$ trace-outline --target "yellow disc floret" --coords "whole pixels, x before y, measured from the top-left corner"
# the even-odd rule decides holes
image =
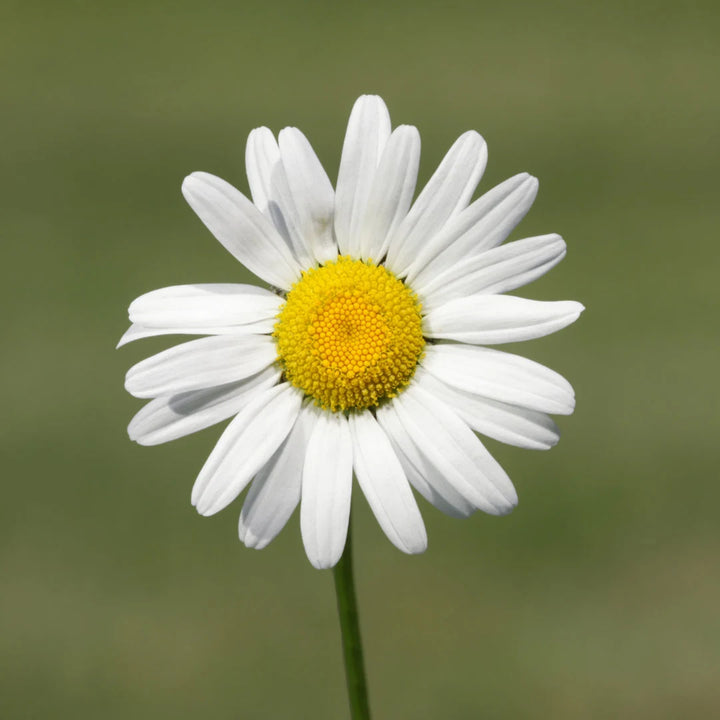
[[[384,267],[341,256],[335,261],[304,272],[300,280],[293,285],[279,314],[273,333],[277,343],[279,360],[287,380],[314,399],[319,406],[334,411],[368,408],[398,394],[411,378],[424,347],[419,301],[407,286]]]

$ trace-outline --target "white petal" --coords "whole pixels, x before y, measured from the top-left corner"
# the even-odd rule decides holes
[[[347,421],[342,413],[332,413],[312,407],[314,420],[303,468],[301,511],[300,520],[303,541],[308,558],[315,568],[321,569],[333,567],[342,554],[345,544],[349,519],[352,484],[352,441]]]
[[[379,524],[392,543],[404,552],[413,554],[423,552],[427,547],[427,537],[423,521],[402,468],[385,433],[369,411],[350,415],[349,424],[353,441],[353,465],[358,482]]]
[[[306,268],[313,264],[309,247],[281,157],[279,146],[272,133],[267,127],[254,129],[249,135],[246,148],[246,163],[250,187],[255,204],[272,222],[278,232],[292,249],[294,255],[299,262],[301,267]]]
[[[189,341],[154,355],[134,365],[127,373],[125,386],[128,392],[137,397],[145,398],[191,391],[232,382],[251,376],[268,366],[277,358],[277,348],[272,338],[262,335],[239,336],[235,335],[222,335]]]
[[[244,265],[259,277],[278,288],[289,289],[299,276],[301,269],[287,244],[267,218],[238,190],[221,179],[207,173],[196,172],[184,179],[182,190],[188,203],[216,238]]]
[[[255,474],[259,472],[274,453],[293,427],[301,406],[302,394],[285,383],[257,393],[228,426],[211,453],[197,478],[192,491],[192,502],[201,515],[211,515],[220,511],[236,498]]]
[[[414,379],[421,387],[452,408],[473,430],[504,443],[528,449],[546,450],[556,445],[559,439],[559,430],[553,420],[546,414],[490,400],[449,386],[428,373],[423,368],[417,367]]]
[[[302,472],[309,435],[309,410],[305,407],[300,413],[289,435],[266,464],[258,473],[250,487],[241,512],[239,523],[239,538],[248,547],[259,549],[266,547],[283,528],[300,500],[302,483]]]
[[[337,247],[333,235],[334,191],[331,182],[307,139],[298,129],[290,127],[282,130],[279,135],[279,149],[289,185],[297,210],[300,229],[307,241],[316,261],[322,264],[337,258]]]
[[[451,299],[474,294],[496,294],[508,292],[531,282],[540,277],[562,260],[566,253],[566,244],[559,235],[551,234],[516,241],[462,260],[425,282],[418,278],[411,286],[423,299],[425,309],[435,307]]]
[[[250,132],[246,145],[245,157],[246,171],[249,186],[253,202],[260,211],[266,215],[269,203],[268,181],[272,168],[279,159],[279,152],[277,144],[271,130],[266,127],[259,127]]]
[[[416,446],[429,462],[436,467],[466,500],[485,512],[496,515],[507,514],[517,505],[517,496],[510,480],[504,471],[484,447],[473,431],[447,406],[416,384],[414,384],[392,401],[403,424],[412,437]]]
[[[387,143],[374,177],[366,206],[353,225],[353,236],[357,235],[359,254],[362,259],[379,262],[387,252],[390,234],[406,215],[410,206],[416,185],[420,154],[420,136],[416,128],[411,126],[400,126],[394,130]]]
[[[421,362],[423,367],[445,383],[460,390],[495,400],[541,412],[557,414],[571,414],[574,408],[575,400],[571,385],[559,374],[535,362],[519,356],[487,348],[468,345],[442,344],[426,346],[425,354]]]
[[[387,141],[390,136],[391,128],[389,113],[381,97],[365,95],[358,98],[351,112],[343,147],[336,189],[335,218],[335,231],[340,253],[358,256],[359,250],[359,239],[352,234],[353,223],[362,215],[370,193],[375,172]]]
[[[278,382],[281,374],[280,370],[270,366],[259,373],[239,382],[157,398],[148,403],[135,415],[128,428],[130,438],[142,445],[155,445],[174,440],[205,428],[222,421],[238,413],[256,391],[271,387]]]
[[[461,495],[420,451],[400,419],[393,403],[385,403],[376,412],[378,421],[385,431],[402,466],[407,478],[416,490],[430,503],[449,516],[459,518],[466,518],[477,509]]]
[[[452,340],[466,343],[490,345],[534,339],[553,333],[573,323],[584,309],[580,303],[573,301],[544,302],[503,295],[472,295],[467,297],[451,300],[426,314],[423,321],[423,332],[426,337]]]
[[[537,194],[538,180],[526,173],[521,173],[503,182],[486,193],[449,221],[435,237],[431,237],[414,260],[408,274],[408,281],[420,288],[431,278],[451,267],[504,242],[511,232],[528,212]]]
[[[478,133],[470,131],[461,136],[453,145],[413,205],[410,211],[390,237],[386,264],[396,275],[404,276],[433,235],[437,233],[454,214],[464,209],[471,197],[484,170],[487,159],[486,143]]]
[[[167,287],[144,294],[133,301],[128,309],[131,322],[150,327],[196,327],[241,325],[274,318],[278,313],[284,299],[273,292],[253,285],[237,284],[199,284]]]
[[[143,326],[135,324],[131,324],[127,331],[122,335],[115,348],[119,348],[131,342],[156,335],[169,334],[176,332],[175,330],[164,329],[158,333],[155,328],[147,328]],[[193,332],[189,332],[186,334],[201,334],[194,331]]]
[[[193,327],[187,326],[149,327],[138,324],[132,324],[128,330],[122,336],[116,347],[118,348],[130,342],[151,337],[174,334],[179,335],[233,335],[237,336],[248,335],[266,335],[271,333],[276,322],[275,318],[268,319],[242,325],[230,326],[221,326]]]

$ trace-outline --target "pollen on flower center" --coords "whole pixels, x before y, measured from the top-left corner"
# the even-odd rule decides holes
[[[411,378],[424,347],[419,301],[411,290],[384,267],[341,256],[336,261],[306,271],[289,292],[274,329],[280,363],[287,379],[322,407],[333,411],[368,408],[398,394]]]

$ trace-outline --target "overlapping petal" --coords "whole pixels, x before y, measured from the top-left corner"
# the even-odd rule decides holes
[[[447,479],[457,493],[472,505],[490,514],[501,515],[511,511],[517,503],[517,496],[513,486],[504,471],[484,447],[472,430],[445,404],[415,384],[395,399],[394,404],[400,421],[411,438],[415,447],[428,463]]]
[[[129,437],[142,445],[155,445],[174,440],[228,419],[239,412],[256,391],[271,387],[278,382],[281,374],[279,370],[271,366],[256,374],[238,382],[171,395],[156,398],[148,403],[135,415],[128,428]]]
[[[313,407],[313,423],[302,473],[301,528],[304,546],[310,562],[318,569],[328,568],[337,564],[345,545],[349,520],[353,467],[352,440],[347,420],[343,413],[329,413]]]
[[[261,549],[268,545],[284,527],[300,500],[302,483],[302,469],[305,459],[310,429],[310,410],[307,406],[300,412],[290,433],[267,463],[258,473],[251,485],[244,503],[239,522],[239,538],[246,546]]]
[[[350,115],[342,152],[335,196],[335,229],[338,246],[341,253],[359,256],[360,246],[360,239],[357,233],[353,234],[353,227],[363,215],[372,189],[377,167],[391,133],[390,116],[384,102],[378,96],[364,95],[357,100]]]
[[[416,183],[420,156],[420,137],[417,129],[411,126],[400,126],[393,131],[385,147],[373,178],[367,201],[363,209],[354,216],[351,231],[351,245],[358,247],[358,256],[365,260],[381,261],[386,254],[392,234],[405,217],[411,204]]]
[[[248,138],[246,148],[246,164],[249,184],[254,203],[272,222],[278,232],[285,240],[302,269],[309,267],[313,261],[308,235],[301,219],[294,195],[291,189],[278,144],[271,131],[265,126],[252,131]]]
[[[452,340],[465,343],[490,345],[522,341],[541,337],[560,330],[576,320],[584,308],[581,304],[574,301],[543,302],[502,295],[472,295],[467,297],[457,298],[429,311],[424,318],[423,325],[425,337]]]
[[[265,335],[240,336],[230,335],[219,335],[190,341],[173,347],[135,364],[127,373],[125,387],[130,394],[140,398],[148,398],[181,393],[229,383],[246,378],[264,369],[274,361],[276,356],[276,346],[272,339]]]
[[[464,262],[504,242],[514,228],[529,210],[537,194],[538,180],[526,173],[521,173],[496,186],[454,217],[420,249],[409,267],[407,280],[421,290],[429,279],[433,279],[448,268]]]
[[[466,392],[509,404],[545,413],[570,414],[574,410],[575,399],[572,387],[561,375],[538,363],[516,355],[487,348],[461,344],[428,345],[421,363],[426,370],[450,386]]]
[[[420,194],[407,215],[390,236],[386,264],[392,272],[401,277],[407,275],[417,257],[451,217],[465,208],[470,199],[485,168],[487,157],[487,148],[484,139],[475,131],[469,131],[460,136],[450,149]]]
[[[557,444],[560,434],[555,422],[546,414],[496,401],[451,386],[437,379],[422,368],[417,368],[415,380],[420,386],[450,407],[475,431],[506,444],[529,449],[547,450]]]
[[[197,477],[192,492],[192,502],[201,515],[210,515],[217,513],[233,501],[274,454],[294,425],[300,410],[303,395],[286,382],[260,392],[239,412],[224,432]]]
[[[328,176],[307,139],[298,128],[288,127],[281,131],[278,138],[280,154],[297,212],[297,220],[299,229],[306,241],[315,260],[319,263],[329,262],[337,258],[337,246],[334,239],[333,228],[335,193]]]
[[[421,452],[416,443],[403,424],[393,403],[387,403],[378,408],[376,412],[378,421],[386,433],[409,482],[427,501],[449,516],[459,518],[469,517],[477,508],[455,489],[440,471]]]
[[[276,316],[283,301],[277,294],[260,287],[244,284],[197,284],[167,287],[144,294],[132,302],[129,308],[129,318],[132,323],[151,328],[195,327],[200,333],[204,328],[217,326],[236,327],[272,319]]]
[[[243,194],[227,182],[207,173],[195,172],[183,180],[182,191],[188,203],[206,226],[234,257],[259,277],[272,285],[288,290],[300,274],[301,268],[294,256],[291,249],[272,224]]]
[[[402,467],[385,433],[370,412],[350,414],[349,423],[353,443],[353,465],[358,482],[380,526],[393,544],[406,553],[421,553],[427,548],[427,537],[422,519]]]
[[[461,260],[423,282],[418,278],[413,286],[423,299],[426,310],[452,299],[474,294],[495,294],[509,292],[539,278],[562,260],[566,253],[566,244],[559,235],[551,234],[516,241]]]
[[[275,319],[267,319],[241,325],[223,326],[175,326],[149,327],[141,324],[133,323],[123,335],[117,345],[118,348],[131,342],[142,339],[166,335],[258,335],[267,334],[271,332],[275,323]]]

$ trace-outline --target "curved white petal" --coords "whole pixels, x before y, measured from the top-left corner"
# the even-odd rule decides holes
[[[268,189],[270,175],[273,167],[279,161],[279,151],[272,131],[266,127],[260,127],[251,131],[246,142],[245,158],[246,172],[251,195],[254,204],[262,213],[266,214],[270,200]]]
[[[131,325],[118,342],[117,348],[134,341],[151,337],[166,335],[232,335],[236,336],[251,335],[266,335],[271,333],[276,322],[275,317],[251,323],[232,326],[217,326],[197,327],[183,326],[149,327],[135,323]]]
[[[420,386],[450,407],[475,431],[504,443],[527,449],[546,450],[557,444],[560,435],[559,430],[554,422],[547,414],[495,401],[454,388],[431,375],[422,368],[417,367],[414,379]]]
[[[375,174],[369,196],[363,212],[358,214],[357,219],[353,224],[352,231],[354,240],[352,244],[359,246],[359,256],[363,259],[379,262],[386,254],[390,236],[393,230],[405,217],[411,204],[415,188],[420,157],[420,136],[416,128],[411,126],[399,126],[392,133],[386,145]]]
[[[197,284],[167,287],[144,294],[133,301],[129,307],[129,318],[131,322],[150,327],[203,327],[243,325],[276,317],[284,300],[271,291],[256,286],[243,284]]]
[[[518,502],[514,487],[505,472],[489,453],[472,430],[449,407],[415,383],[393,400],[399,417],[420,452],[447,480],[461,496],[478,508],[490,514],[499,515],[509,513]]]
[[[249,135],[246,147],[246,164],[250,188],[255,204],[272,222],[278,232],[292,249],[294,255],[301,267],[306,268],[313,264],[308,241],[288,180],[278,144],[270,130],[263,126],[252,131]]]
[[[465,261],[502,243],[528,212],[537,194],[539,180],[526,173],[521,173],[494,187],[449,221],[434,237],[430,238],[414,259],[408,273],[408,282],[416,282],[419,287],[454,265]]]
[[[352,441],[347,421],[342,413],[331,413],[313,407],[313,426],[308,443],[303,470],[301,510],[300,516],[302,536],[307,556],[314,567],[321,569],[333,567],[342,555],[345,544],[349,519],[352,484]]]
[[[419,493],[429,502],[444,513],[452,517],[466,518],[477,509],[461,495],[420,451],[400,420],[396,409],[392,403],[386,403],[377,409],[376,413],[378,421],[390,440],[408,480]]]
[[[423,333],[426,337],[452,340],[465,343],[489,345],[529,340],[551,334],[573,323],[584,309],[580,303],[573,301],[544,302],[503,295],[472,295],[464,298],[457,298],[429,311],[423,319]]]
[[[196,172],[185,178],[181,189],[186,200],[202,221],[227,250],[252,272],[272,285],[288,290],[300,275],[301,268],[287,244],[269,220],[236,188],[219,178],[204,172]]]
[[[471,197],[484,170],[487,159],[487,148],[484,140],[477,132],[469,131],[460,136],[450,149],[404,219],[390,236],[386,265],[398,276],[405,276],[432,236],[437,233],[451,217],[465,208]]]
[[[157,335],[172,334],[206,334],[200,333],[194,330],[189,330],[185,333],[179,332],[173,329],[164,329],[158,332],[156,328],[149,328],[136,324],[132,324],[121,337],[116,346],[117,349],[131,342],[149,337]],[[216,334],[211,332],[207,334]]]
[[[155,445],[174,440],[205,428],[222,421],[238,413],[241,409],[252,397],[254,392],[276,385],[282,372],[274,367],[269,367],[259,373],[239,382],[172,395],[159,397],[149,402],[137,413],[129,424],[128,431],[130,438],[142,445]]]
[[[309,411],[307,407],[301,410],[290,433],[271,458],[258,473],[251,485],[244,503],[239,521],[239,538],[248,547],[259,549],[266,547],[284,527],[300,500],[302,483],[302,472],[309,435]]]
[[[464,259],[423,283],[419,277],[411,286],[423,299],[424,307],[428,310],[452,299],[477,294],[498,294],[512,291],[535,280],[547,272],[565,257],[566,247],[564,240],[556,233],[519,240]]]
[[[427,537],[423,521],[402,467],[385,433],[370,412],[350,414],[349,425],[353,442],[353,465],[358,482],[379,524],[392,543],[404,552],[413,554],[423,552],[427,547]]]
[[[293,427],[300,410],[302,395],[289,384],[285,383],[256,393],[251,402],[247,404],[227,427],[197,477],[192,492],[192,503],[201,515],[211,515],[220,511],[230,503],[240,494],[247,484],[272,456]]]
[[[333,237],[334,191],[330,180],[306,137],[297,128],[289,127],[281,131],[278,138],[280,154],[297,212],[299,230],[307,242],[314,259],[320,264],[337,259],[337,246]]]
[[[341,253],[357,257],[359,253],[359,238],[353,235],[352,229],[358,218],[362,216],[369,197],[377,166],[391,132],[390,116],[382,99],[377,96],[364,95],[357,100],[352,109],[344,142],[338,176],[335,199],[335,230],[337,242]]]
[[[421,364],[427,371],[452,387],[494,400],[542,412],[556,414],[571,414],[574,408],[575,401],[572,387],[561,375],[540,364],[519,356],[487,348],[468,345],[442,344],[427,346]]]
[[[241,380],[262,370],[271,364],[277,356],[276,346],[271,337],[262,335],[221,335],[189,341],[152,356],[131,367],[126,376],[125,386],[128,392],[136,397],[147,398],[201,389]]]

